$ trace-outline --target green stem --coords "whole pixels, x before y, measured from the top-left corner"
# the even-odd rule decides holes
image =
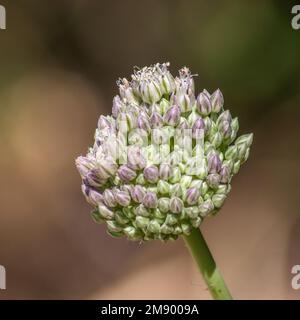
[[[200,230],[194,228],[189,236],[183,236],[186,244],[197,265],[200,272],[201,272],[213,298],[217,300],[231,300],[232,297],[226,285],[222,276],[218,270],[215,261]]]

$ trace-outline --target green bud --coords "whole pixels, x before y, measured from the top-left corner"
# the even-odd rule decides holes
[[[223,204],[226,198],[226,195],[224,194],[216,194],[212,197],[212,201],[214,205],[216,208],[220,208]]]
[[[237,158],[238,154],[238,149],[236,145],[235,145],[228,147],[228,148],[225,153],[225,159],[230,160],[235,160]]]
[[[186,223],[182,223],[181,226],[181,227],[183,234],[187,235],[191,235],[190,234],[192,230],[192,229],[191,225],[190,225]]]
[[[239,159],[238,161],[237,161],[234,163],[232,171],[233,171],[233,174],[237,174],[240,168],[241,162]]]
[[[158,201],[158,207],[160,211],[165,213],[169,211],[170,205],[170,199],[168,198],[160,198]]]
[[[161,230],[160,231],[164,234],[170,234],[172,233],[174,229],[170,226],[166,225],[168,224],[164,224],[161,226]]]
[[[112,232],[120,232],[124,229],[121,226],[120,227],[116,221],[108,221],[106,222],[108,230]]]
[[[169,183],[163,180],[159,180],[157,185],[157,189],[158,193],[162,194],[163,195],[169,195],[170,191],[170,187]]]
[[[149,218],[148,218],[141,216],[137,216],[135,221],[137,226],[142,229],[146,228],[148,226],[149,222]]]
[[[199,228],[200,225],[202,221],[201,217],[197,217],[197,218],[192,220],[192,226],[195,228]]]
[[[177,167],[173,167],[172,170],[171,177],[170,175],[169,181],[172,183],[176,183],[180,181],[181,177],[181,172],[179,168]]]
[[[192,181],[192,177],[190,176],[185,175],[183,176],[182,177],[180,181],[180,185],[184,188],[188,188],[190,185]]]
[[[96,209],[92,211],[91,214],[92,219],[97,223],[103,223],[105,221],[97,209]]]
[[[153,220],[152,220],[149,222],[147,230],[150,232],[154,233],[155,234],[159,234],[160,230],[160,225],[155,219]]]
[[[166,217],[165,224],[166,222],[166,224],[171,226],[176,224],[177,222],[178,224],[178,219],[173,215],[172,214],[168,214]]]

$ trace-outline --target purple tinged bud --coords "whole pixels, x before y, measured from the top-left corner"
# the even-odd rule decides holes
[[[115,198],[118,204],[124,207],[130,206],[129,205],[131,201],[131,199],[128,193],[124,191],[115,191]]]
[[[221,167],[222,164],[218,154],[214,152],[211,152],[208,156],[208,172],[213,173],[218,173],[220,171]]]
[[[134,187],[131,192],[131,196],[134,201],[138,203],[142,203],[143,200],[145,195],[145,191],[143,187],[138,185]]]
[[[165,115],[164,114],[164,119],[165,123],[173,126],[177,125],[179,123],[180,119],[181,112],[180,107],[179,107],[175,105],[168,110],[167,111]]]
[[[103,160],[102,160],[99,165],[99,168],[98,168],[101,173],[104,179],[105,176],[107,180],[110,176],[116,175],[115,174],[117,170],[117,165],[115,161],[111,159],[107,158]]]
[[[190,188],[187,190],[186,197],[186,202],[190,205],[196,204],[199,198],[200,194],[199,190],[195,188]]]
[[[133,186],[131,185],[122,185],[120,188],[120,190],[128,193],[129,194],[130,194],[133,188]]]
[[[138,128],[142,129],[149,133],[150,129],[151,130],[149,122],[147,118],[143,115],[139,115],[137,120],[137,124]]]
[[[158,203],[157,196],[154,192],[147,192],[145,196],[144,195],[143,203],[145,207],[152,208],[156,208],[157,206],[157,201]]]
[[[118,175],[122,181],[127,182],[129,182],[135,179],[136,177],[136,172],[128,167],[127,165],[122,165],[118,170]]]
[[[95,206],[97,206],[103,203],[104,199],[102,194],[93,189],[90,189],[88,199],[89,197],[89,203]]]
[[[106,206],[111,207],[115,207],[117,204],[114,194],[113,190],[107,189],[103,192],[104,204],[105,202]]]
[[[183,203],[181,199],[177,197],[173,197],[172,199],[171,197],[170,204],[170,211],[174,213],[178,213],[177,214],[182,212],[183,208]]]
[[[146,165],[146,160],[142,153],[141,149],[139,147],[135,146],[132,146],[128,148],[127,157],[128,163],[128,167],[134,170],[138,170],[143,169]]]
[[[93,164],[91,162],[87,157],[79,156],[75,161],[76,166],[82,178],[86,177],[90,170],[91,169],[93,168]]]
[[[227,121],[222,121],[219,126],[219,131],[223,136],[224,138],[228,138],[230,137],[232,132],[231,123]]]
[[[229,110],[225,110],[227,111],[222,112],[218,118],[217,121],[217,123],[222,123],[220,122],[226,121],[230,122],[232,121],[232,117]]]
[[[214,189],[218,188],[220,181],[221,178],[219,174],[213,173],[211,174],[209,174],[206,179],[207,183],[209,187]]]
[[[197,98],[197,109],[200,114],[206,116],[210,114],[212,110],[212,107],[211,102],[208,95],[203,92],[199,94]]]
[[[111,129],[112,128],[112,124],[111,123],[105,116],[101,115],[99,118],[98,123],[98,128],[101,130],[107,129]]]
[[[93,206],[98,206],[98,205],[103,203],[103,195],[97,191],[90,187],[84,184],[82,184],[82,191],[88,202],[90,204]]]
[[[192,128],[192,132],[193,138],[199,137],[201,134],[202,131],[204,134],[205,127],[205,123],[203,119],[202,118],[198,118],[195,122]]]
[[[102,186],[106,181],[106,179],[102,179],[100,175],[99,174],[99,170],[95,169],[93,169],[87,174],[86,179],[88,184],[93,187],[97,187],[95,188]]]
[[[151,183],[156,183],[158,180],[159,175],[158,168],[156,166],[152,165],[146,168],[145,168],[143,173],[146,180]]]
[[[150,123],[152,128],[157,128],[162,127],[163,123],[163,119],[161,115],[159,113],[155,112],[153,112],[150,118]]]
[[[223,183],[228,183],[230,178],[230,170],[229,166],[224,164],[224,166],[223,164],[220,171],[221,181]]]
[[[208,96],[210,98],[211,95],[205,88],[202,92]]]
[[[122,111],[122,106],[123,106],[120,96],[119,97],[118,95],[113,98],[112,114],[114,118],[117,118],[118,114]]]
[[[211,100],[212,107],[212,111],[216,113],[220,112],[223,107],[224,103],[224,99],[222,93],[218,88],[211,96],[210,100]]]
[[[170,178],[171,174],[171,166],[169,164],[164,163],[160,164],[159,173],[159,175],[160,179],[164,180],[168,180]]]

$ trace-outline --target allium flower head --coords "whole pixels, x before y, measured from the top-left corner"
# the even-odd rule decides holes
[[[76,158],[76,165],[82,178],[82,191],[87,200],[94,208],[92,215],[95,221],[106,223],[109,234],[116,237],[125,236],[132,240],[174,240],[180,235],[189,235],[193,228],[198,228],[205,216],[216,214],[222,206],[231,188],[231,179],[239,171],[240,167],[248,158],[253,135],[247,134],[237,137],[239,127],[237,118],[232,118],[230,111],[224,109],[224,97],[219,89],[210,94],[206,89],[195,96],[194,78],[188,68],[181,69],[177,78],[171,75],[168,62],[135,70],[131,80],[124,79],[118,80],[119,94],[113,99],[112,116],[100,116],[95,134],[95,142],[86,155]]]

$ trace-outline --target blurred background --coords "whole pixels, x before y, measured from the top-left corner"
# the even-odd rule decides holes
[[[96,225],[89,217],[90,208],[81,193],[79,176],[74,165],[74,159],[85,152],[92,143],[98,117],[110,113],[112,97],[117,93],[116,80],[121,76],[129,77],[133,67],[169,61],[174,72],[186,64],[197,75],[196,90],[220,88],[225,96],[225,104],[240,121],[241,133],[254,132],[255,138],[250,158],[233,182],[232,192],[220,215],[205,221],[201,227],[234,297],[238,299],[300,299],[300,292],[291,288],[291,267],[300,263],[299,163],[300,149],[300,61],[300,31],[291,29],[292,1],[208,1],[201,0],[144,1],[54,0],[50,2],[33,0],[6,1],[0,0],[0,4],[5,6],[7,15],[7,30],[0,30],[0,142],[1,146],[0,169],[0,264],[5,266],[7,274],[7,290],[0,290],[0,299],[104,299],[113,298],[202,299],[210,297],[181,240],[165,244],[158,242],[139,244],[109,237],[103,226]]]

